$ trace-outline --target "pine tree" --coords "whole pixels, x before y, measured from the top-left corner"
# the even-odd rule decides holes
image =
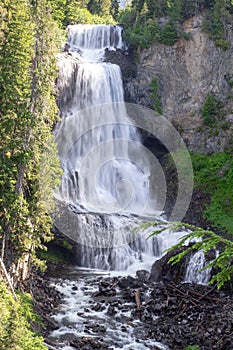
[[[102,0],[100,1],[99,2],[99,16],[106,16],[110,14],[111,2],[111,0]]]
[[[47,213],[47,207],[41,198],[40,183],[40,164],[46,149],[46,145],[51,141],[51,128],[56,119],[57,111],[54,94],[54,86],[56,70],[55,52],[53,34],[53,25],[49,16],[47,3],[43,0],[32,5],[28,0],[5,0],[3,4],[4,20],[4,31],[2,35],[0,58],[1,75],[0,80],[0,98],[1,102],[0,109],[1,120],[0,131],[1,144],[0,149],[1,160],[0,189],[1,193],[0,208],[0,225],[2,244],[2,255],[9,269],[14,268],[14,273],[21,274],[21,262],[35,257],[35,247],[40,246],[42,241],[50,235],[49,228],[51,221]],[[55,174],[59,172],[58,163],[55,154],[55,147],[51,146],[52,166]],[[51,183],[49,173],[46,182]]]
[[[145,0],[133,0],[132,3],[132,7],[139,13],[141,13],[142,10],[145,2]]]
[[[111,2],[110,13],[115,20],[117,20],[117,18],[119,11],[119,4],[118,0],[111,0]]]
[[[165,0],[146,0],[146,1],[150,16],[153,17],[162,17],[166,15],[168,7],[167,5],[167,1]]]
[[[90,0],[88,4],[88,8],[89,10],[92,14],[96,14],[100,16],[106,16],[110,14],[111,2],[111,0]]]

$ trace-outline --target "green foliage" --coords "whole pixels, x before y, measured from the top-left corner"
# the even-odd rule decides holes
[[[218,113],[220,109],[220,101],[216,98],[209,92],[207,95],[202,108],[201,112],[203,121],[206,126],[213,126],[216,124]]]
[[[232,79],[228,79],[227,81],[229,86],[232,88],[233,86],[233,80]]]
[[[51,220],[49,214],[53,208],[53,202],[47,199],[52,197],[52,189],[58,185],[61,172],[56,149],[51,132],[52,128],[58,117],[55,95],[55,80],[57,75],[56,56],[57,49],[55,37],[61,35],[48,10],[47,1],[43,0],[32,4],[27,0],[4,2],[3,8],[6,14],[4,21],[4,34],[0,43],[0,65],[1,69],[0,86],[0,97],[1,101],[0,110],[1,119],[0,124],[0,135],[1,139],[0,152],[0,162],[2,171],[0,175],[0,189],[1,193],[0,208],[0,231],[3,242],[2,249],[2,256],[8,255],[10,250],[16,265],[29,253],[32,260],[37,260],[34,251],[36,247],[41,247],[43,242],[53,238],[50,232]],[[49,149],[49,157],[44,156]],[[13,262],[6,260],[7,265]]]
[[[47,250],[41,250],[37,253],[40,259],[43,259],[50,262],[62,263],[63,261],[63,264],[66,259],[64,254],[61,253],[63,252],[57,251],[58,252]]]
[[[230,5],[228,0],[215,0],[212,7],[208,10],[205,14],[204,20],[202,24],[202,29],[209,33],[210,37],[215,41],[216,46],[220,47],[224,50],[230,49],[230,44],[227,38],[227,33],[226,28],[228,23],[229,25],[232,21],[232,14],[231,10],[233,5]]]
[[[161,102],[158,90],[158,79],[159,78],[155,77],[151,80],[151,82],[149,86],[152,92],[150,96],[152,99],[153,100],[154,108],[157,113],[162,114],[163,112],[161,104]]]
[[[153,21],[148,25],[146,26],[144,25],[138,20],[132,30],[131,26],[129,29],[125,29],[125,34],[126,40],[128,40],[134,47],[147,48],[154,42],[160,40],[161,36],[161,32],[158,23],[157,23]]]
[[[146,17],[135,17],[136,13],[132,10],[127,9],[119,14],[118,21],[124,24],[125,32],[125,38],[132,46],[136,47],[145,48],[149,48],[152,43],[156,42],[160,42],[166,45],[173,45],[177,41],[178,37],[178,30],[173,21],[169,21],[162,29],[156,19],[149,19],[147,22]]]
[[[88,9],[92,14],[96,14],[102,17],[102,16],[106,16],[110,14],[111,2],[111,0],[90,0],[88,4]]]
[[[96,14],[92,14],[86,9],[78,9],[75,15],[73,20],[75,23],[86,24],[115,24],[115,22],[112,16],[108,15],[104,16],[100,16]]]
[[[168,10],[167,1],[165,0],[146,0],[147,7],[148,9],[148,13],[151,18],[153,17],[157,17],[160,18],[167,15]]]
[[[85,1],[69,0],[48,0],[50,4],[52,10],[52,14],[54,19],[62,29],[72,22],[83,24],[114,24],[115,22],[111,14],[115,16],[117,15],[118,8],[115,1],[107,0],[102,1],[98,0]]]
[[[29,321],[36,320],[36,316],[32,312],[31,300],[30,296],[26,294],[22,295],[18,294],[17,300],[14,299],[11,293],[7,290],[6,285],[2,282],[0,282],[0,307],[1,311],[0,318],[0,346],[1,350],[45,350],[48,348],[43,345],[43,339],[39,336],[31,331]]]
[[[233,242],[218,235],[211,231],[207,230],[188,224],[179,222],[167,223],[156,222],[154,223],[147,223],[146,228],[150,226],[155,227],[155,230],[150,234],[148,238],[152,237],[159,234],[164,231],[167,230],[171,233],[177,230],[182,230],[186,229],[187,233],[182,237],[176,245],[172,246],[169,250],[173,250],[186,245],[191,242],[193,242],[186,247],[182,252],[170,258],[169,262],[173,265],[179,262],[189,253],[195,251],[203,250],[204,254],[214,249],[219,249],[219,253],[216,258],[207,264],[203,269],[213,267],[216,271],[209,283],[212,284],[216,283],[219,290],[223,285],[231,280],[233,272],[232,258],[233,254]]]
[[[175,0],[171,1],[163,0],[133,0],[130,6],[119,13],[118,21],[123,24],[126,31],[126,40],[136,48],[148,48],[153,42],[160,42],[166,45],[172,45],[180,38],[190,40],[190,34],[183,31],[182,24],[185,20],[200,12],[204,8],[207,10],[203,24],[203,29],[209,33],[215,44],[225,50],[229,48],[230,44],[227,39],[226,32],[226,28],[227,24],[232,22],[232,5],[229,5],[229,0]],[[154,28],[157,26],[156,31],[150,27],[153,22]],[[159,20],[163,17],[163,21]]]
[[[200,350],[200,347],[197,345],[190,345],[186,347],[185,350]]]
[[[231,153],[220,153],[209,155],[195,153],[191,154],[191,157],[193,165],[195,186],[200,188],[204,192],[210,195],[210,204],[206,208],[203,214],[205,218],[209,220],[217,227],[229,233],[233,234],[233,161]]]
[[[166,45],[173,45],[177,40],[183,33],[178,23],[176,23],[173,19],[169,20],[164,26],[160,26],[158,18],[150,15],[150,11],[145,7],[145,3],[142,11],[138,12],[140,7],[134,8],[126,8],[125,10],[121,11],[118,17],[118,21],[124,25],[125,33],[125,38],[133,47],[148,48],[153,42],[160,42]]]
[[[166,45],[174,45],[178,38],[178,32],[174,22],[173,21],[169,21],[163,28],[161,32],[161,39],[160,41]]]
[[[117,20],[119,12],[119,4],[118,0],[112,0],[111,3],[110,9],[110,13],[114,20]]]
[[[230,48],[231,47],[230,42],[224,39],[220,38],[219,39],[215,39],[215,45],[223,49],[224,50],[226,50]]]

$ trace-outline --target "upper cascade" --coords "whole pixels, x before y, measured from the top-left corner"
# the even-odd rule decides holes
[[[93,62],[99,62],[103,61],[105,49],[111,50],[122,49],[124,48],[124,44],[122,40],[122,33],[123,27],[116,25],[102,25],[78,24],[76,25],[68,25],[68,34],[67,43],[69,46],[69,50],[79,55],[83,60]]]

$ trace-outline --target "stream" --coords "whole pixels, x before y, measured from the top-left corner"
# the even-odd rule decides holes
[[[121,288],[113,288],[108,292],[109,286],[114,287],[114,283],[124,276],[116,277],[116,273],[109,273],[105,271],[96,271],[77,268],[71,268],[62,272],[63,276],[62,280],[59,279],[54,282],[57,290],[63,294],[63,304],[54,318],[60,325],[59,329],[52,332],[49,338],[52,343],[56,344],[56,348],[66,350],[72,350],[78,348],[63,344],[65,343],[79,345],[78,341],[85,341],[94,348],[107,349],[130,349],[134,350],[139,349],[143,350],[152,349],[168,349],[167,347],[154,340],[146,338],[143,321],[133,315],[135,308],[135,301],[124,301]],[[98,292],[102,281],[102,294]]]

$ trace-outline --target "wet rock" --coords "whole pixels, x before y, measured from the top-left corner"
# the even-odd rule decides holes
[[[122,277],[124,278],[121,278],[119,284],[118,284],[120,288],[124,289],[129,287],[130,286],[130,282],[126,277]]]
[[[105,308],[105,306],[99,303],[95,304],[92,308],[92,310],[97,311],[103,311]]]
[[[106,327],[102,325],[97,325],[93,327],[92,326],[92,331],[96,333],[102,333],[106,332]]]
[[[181,282],[184,280],[184,276],[185,270],[184,265],[185,261],[190,257],[188,256],[183,259],[178,263],[173,266],[170,264],[168,264],[169,259],[173,256],[183,251],[185,249],[182,247],[175,250],[171,251],[170,251],[160,259],[155,261],[153,265],[152,266],[149,278],[149,281],[153,282],[157,282],[161,281],[167,283],[168,283],[173,280],[177,282]]]
[[[134,58],[132,52],[128,51],[123,51],[118,49],[115,51],[110,51],[106,48],[105,55],[105,60],[106,62],[110,62],[119,66],[120,66],[122,74],[123,79],[126,79],[131,78],[136,76],[136,66],[134,60]]]
[[[115,313],[117,312],[114,307],[110,305],[108,308],[107,312],[110,316],[111,315],[117,314]]]
[[[147,281],[148,281],[148,280],[150,276],[149,272],[145,270],[138,270],[136,273],[136,275],[139,281],[143,282],[143,283]]]

